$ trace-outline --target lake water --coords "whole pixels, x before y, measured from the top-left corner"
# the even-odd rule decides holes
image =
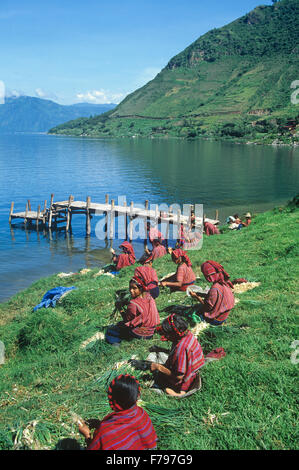
[[[86,200],[88,194],[94,202],[104,202],[106,192],[117,201],[118,196],[126,196],[128,202],[143,203],[147,199],[152,203],[199,203],[204,204],[204,212],[210,217],[215,217],[215,209],[219,209],[219,217],[223,222],[230,213],[250,211],[256,213],[286,202],[298,192],[299,168],[299,149],[279,148],[205,141],[156,140],[134,139],[108,140],[40,135],[13,135],[0,135],[0,301],[4,301],[39,278],[61,271],[68,272],[84,267],[92,267],[110,262],[110,253],[104,242],[95,237],[96,216],[93,218],[91,238],[85,238],[85,216],[77,215],[73,217],[72,234],[66,234],[64,230],[50,233],[42,230],[25,229],[20,222],[14,221],[11,229],[8,222],[10,203],[14,200],[16,212],[25,210],[26,201],[30,198],[32,210],[36,210],[38,205],[50,200],[50,194],[54,193],[54,201],[65,200],[71,194],[78,200]],[[134,244],[138,256],[142,253],[143,243]],[[114,249],[120,244],[114,240]]]

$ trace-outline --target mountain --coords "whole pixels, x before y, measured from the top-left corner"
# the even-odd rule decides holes
[[[298,34],[299,26],[299,0],[282,0],[270,6],[260,6],[244,16],[221,28],[211,30],[169,61],[165,68],[151,81],[125,98],[115,109],[98,117],[71,122],[57,127],[49,132],[77,135],[118,136],[138,135],[143,136],[165,136],[196,137],[201,135],[244,138],[254,138],[265,142],[274,138],[281,134],[289,138],[289,129],[293,132],[298,122],[298,106],[291,102],[291,84],[299,78],[298,54],[299,50]]]
[[[117,105],[113,104],[100,104],[100,105],[84,103],[80,103],[72,105],[61,105],[49,100],[42,99],[28,96],[22,96],[18,97],[5,98],[5,103],[0,105],[0,132],[46,132],[49,128],[69,120],[81,117],[87,117],[94,116],[112,109]]]

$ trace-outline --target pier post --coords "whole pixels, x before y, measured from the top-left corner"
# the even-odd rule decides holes
[[[105,223],[104,228],[105,238],[107,241],[108,237],[108,211],[104,211]],[[107,193],[105,196],[105,204],[109,205],[109,196]]]
[[[27,200],[28,206],[28,210],[31,211],[31,204],[30,199]]]
[[[47,201],[46,199],[44,202],[43,217],[43,225],[45,225],[46,219],[47,202]]]
[[[110,222],[109,231],[109,239],[112,240],[114,236],[114,222],[115,218],[114,209],[115,202],[113,198],[111,201]]]
[[[217,222],[219,219],[218,220],[219,214],[218,208],[217,210],[216,208],[215,218]]]
[[[71,203],[72,203],[74,198],[72,197],[74,196],[70,195],[68,200],[68,204],[66,218],[67,218],[66,225],[66,231],[69,231],[70,226],[72,217],[71,207]]]
[[[180,236],[180,232],[181,218],[181,211],[182,210],[178,209],[177,214],[177,238],[181,237]]]
[[[134,205],[133,201],[131,201],[130,206],[130,213],[129,230],[129,241],[131,242],[133,238],[133,211]]]
[[[144,229],[145,231],[144,246],[145,251],[148,247],[147,244],[147,225],[148,219],[149,221],[147,214],[144,219]],[[149,203],[149,202],[147,199],[145,202],[145,210],[148,211]]]
[[[49,215],[48,226],[50,230],[52,226],[53,205],[54,195],[55,194],[51,194],[50,203],[49,211]]]
[[[91,230],[91,225],[90,208],[90,204],[91,200],[90,196],[88,196],[86,202],[86,235],[89,236],[90,236]]]
[[[9,217],[9,223],[11,223],[11,219],[13,214],[14,202],[11,202],[10,212]]]
[[[39,230],[39,223],[40,211],[40,207],[42,206],[38,205],[37,214],[36,225],[36,229]]]
[[[26,226],[27,222],[28,210],[28,202],[26,205],[25,214],[24,223]]]
[[[128,236],[128,228],[127,217],[127,213],[126,211],[124,215],[124,219],[125,235],[125,240],[127,240]],[[127,203],[128,202],[124,201],[124,204],[123,204],[126,209],[127,207]]]

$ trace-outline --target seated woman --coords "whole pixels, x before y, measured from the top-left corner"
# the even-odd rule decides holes
[[[191,249],[195,247],[199,243],[202,236],[200,232],[196,231],[194,231],[192,226],[192,224],[190,229],[189,229],[182,224],[181,224],[180,228],[179,237],[177,240],[176,244],[176,248],[181,248],[185,250]]]
[[[112,259],[112,260],[115,265],[116,272],[123,268],[127,266],[129,266],[135,264],[136,259],[133,247],[129,242],[125,241],[119,246],[123,251],[124,252],[119,255],[114,255]]]
[[[160,238],[152,241],[153,248],[151,252],[147,249],[145,250],[148,255],[152,255],[152,260],[165,256],[167,253],[166,249],[164,245],[163,246]]]
[[[130,302],[126,310],[121,312],[123,319],[123,321],[111,326],[107,329],[105,337],[107,342],[113,345],[118,345],[123,339],[127,340],[138,339],[151,339],[160,320],[158,311],[154,300],[151,295],[147,292],[145,283],[141,277],[136,278],[134,277],[130,282],[129,288],[132,300]]]
[[[252,217],[250,213],[249,212],[245,215],[246,221],[244,222],[242,222],[242,226],[248,227],[250,224],[252,220]]]
[[[200,295],[198,295],[194,292],[190,293],[193,298],[200,301],[198,315],[205,321],[213,325],[220,325],[226,320],[231,310],[234,306],[233,284],[229,280],[229,275],[219,263],[210,260],[202,264],[201,269],[207,281],[213,283],[213,284],[204,300]]]
[[[204,231],[207,236],[208,236],[216,234],[220,234],[219,230],[214,224],[205,221],[204,224]]]
[[[110,385],[108,391],[109,404],[113,411],[101,420],[90,420],[86,423],[82,423],[79,427],[79,432],[85,437],[87,445],[87,450],[140,450],[155,449],[157,442],[157,436],[151,421],[146,411],[137,405],[137,401],[140,396],[140,387],[138,382],[133,376],[127,375],[120,375],[113,380]],[[92,437],[90,427],[95,429]]]
[[[172,261],[178,266],[175,274],[164,280],[160,282],[160,286],[169,286],[173,290],[186,291],[187,287],[195,283],[196,277],[192,269],[192,264],[186,252],[180,249],[172,250],[171,257],[172,255]]]
[[[160,239],[162,243],[164,240],[163,234],[157,229],[157,227],[152,226],[150,222],[147,222],[147,227],[148,237],[150,242],[153,243],[154,240],[159,239]]]
[[[194,388],[195,384],[198,385],[197,377],[199,369],[204,365],[205,361],[201,347],[195,336],[188,330],[188,326],[185,320],[180,315],[172,314],[164,320],[161,326],[157,328],[157,332],[162,335],[162,340],[172,341],[172,347],[167,359],[163,365],[158,363],[152,362],[149,369],[154,373],[155,382],[158,387],[164,389],[166,393],[172,396],[182,396]],[[151,349],[157,352],[166,350],[161,348],[153,347]]]
[[[155,270],[152,266],[153,257],[151,254],[150,256],[144,257],[141,261],[143,266],[136,268],[134,274],[134,279],[141,279],[143,283],[146,287],[146,291],[148,291],[155,300],[159,295],[158,279],[157,274]]]

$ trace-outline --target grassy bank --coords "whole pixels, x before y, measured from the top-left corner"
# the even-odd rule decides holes
[[[212,237],[205,237],[202,251],[189,252],[195,272],[199,274],[201,263],[210,258],[220,262],[230,274],[232,279],[239,277],[261,282],[260,287],[235,296],[240,299],[224,327],[209,327],[200,334],[199,339],[205,353],[216,347],[223,347],[228,355],[221,360],[209,364],[202,370],[203,388],[200,392],[185,400],[176,400],[155,394],[143,385],[142,400],[152,419],[159,438],[158,449],[295,449],[297,444],[296,427],[298,416],[296,410],[296,381],[298,377],[298,364],[291,362],[291,343],[299,337],[295,321],[298,279],[298,211],[294,206],[263,213],[256,217],[249,228]],[[125,268],[116,279],[105,276],[93,277],[98,270],[64,279],[53,276],[41,280],[0,306],[0,339],[6,344],[6,363],[0,367],[0,449],[23,448],[54,448],[59,439],[66,437],[80,438],[73,423],[71,411],[85,418],[102,417],[109,412],[105,379],[115,363],[128,359],[134,354],[145,359],[150,345],[159,343],[158,337],[149,342],[122,343],[120,348],[113,348],[101,340],[89,344],[86,349],[80,349],[80,344],[98,332],[104,331],[114,306],[114,291],[127,286],[135,268]],[[32,313],[32,307],[39,303],[46,290],[60,285],[77,287],[54,309],[42,309]],[[156,302],[162,318],[167,315],[161,311],[172,303],[190,304],[190,299],[182,293],[171,294],[165,288]],[[175,270],[169,256],[157,261],[155,266],[159,276]],[[138,373],[141,383],[145,385],[145,379]],[[206,282],[201,279],[198,284],[205,286]],[[159,407],[168,410],[166,415]]]

